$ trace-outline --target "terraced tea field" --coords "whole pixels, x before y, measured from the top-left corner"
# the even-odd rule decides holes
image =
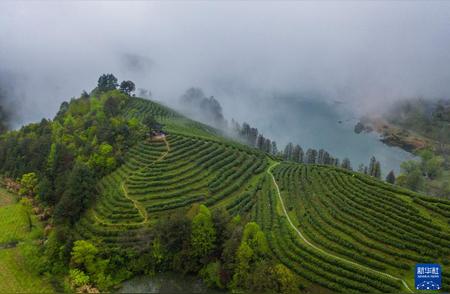
[[[101,180],[98,186],[99,196],[95,206],[89,210],[78,225],[77,230],[82,238],[99,240],[104,246],[117,247],[149,248],[149,229],[161,215],[202,202],[211,208],[224,207],[233,215],[247,213],[262,226],[267,235],[273,256],[297,274],[305,285],[315,285],[338,292],[410,292],[414,288],[413,271],[415,263],[439,263],[444,265],[444,288],[449,289],[450,279],[448,261],[450,257],[449,202],[416,194],[379,181],[367,176],[327,166],[305,165],[290,163],[277,163],[267,155],[221,136],[219,131],[189,119],[157,103],[137,98],[126,106],[125,117],[141,119],[150,114],[163,123],[168,136],[155,140],[146,139],[130,149],[123,166]]]
[[[101,196],[96,206],[82,221],[80,225],[80,232],[84,238],[100,237],[109,245],[113,246],[119,244],[138,247],[146,229],[157,219],[159,214],[196,203],[205,203],[209,206],[227,205],[233,211],[242,211],[251,209],[251,202],[245,200],[255,189],[257,185],[256,178],[266,172],[267,160],[262,154],[249,152],[219,142],[178,135],[168,135],[165,139],[149,140],[141,143],[131,150],[125,164],[113,173],[104,178],[99,185]]]
[[[444,264],[450,255],[450,233],[448,228],[449,218],[435,211],[426,209],[424,205],[417,205],[417,199],[429,199],[378,181],[366,176],[331,167],[291,164],[281,164],[273,169],[274,177],[280,188],[282,198],[289,220],[284,217],[274,225],[275,229],[284,232],[273,236],[272,241],[280,256],[286,258],[288,236],[294,237],[290,249],[303,248],[308,242],[314,245],[308,247],[312,249],[326,261],[332,255],[337,257],[333,262],[344,268],[353,264],[364,265],[365,269],[353,266],[353,270],[365,270],[357,276],[372,277],[381,282],[378,286],[374,281],[361,281],[368,286],[361,289],[362,285],[352,284],[348,281],[339,283],[350,290],[371,292],[377,289],[386,293],[391,286],[390,292],[400,285],[400,280],[405,280],[413,289],[413,272],[415,263],[437,263]],[[307,242],[298,237],[294,229],[287,223],[290,221],[301,231]],[[448,289],[450,281],[447,268],[444,268],[444,287]],[[450,206],[448,201],[436,201],[442,206]],[[375,271],[388,274],[397,279],[374,273]],[[295,263],[291,265],[292,269],[296,267]],[[332,287],[327,283],[326,288]],[[274,207],[272,213],[277,212]],[[301,260],[305,263],[306,257]],[[276,199],[270,201],[277,203]]]

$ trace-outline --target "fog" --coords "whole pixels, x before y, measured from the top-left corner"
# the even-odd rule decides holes
[[[252,121],[257,127],[257,120],[264,117],[264,112],[276,107],[278,94],[345,102],[357,115],[369,111],[379,111],[395,100],[407,97],[441,98],[450,96],[450,1],[373,1],[353,2],[349,1],[313,2],[215,2],[209,1],[187,2],[128,1],[120,2],[57,1],[27,2],[1,1],[0,6],[0,84],[9,85],[8,97],[2,103],[14,104],[15,125],[54,116],[61,102],[95,87],[98,76],[103,73],[114,73],[120,80],[127,79],[134,80],[138,88],[150,89],[154,98],[172,104],[191,86],[200,87],[209,95],[214,95],[223,105],[225,118]]]

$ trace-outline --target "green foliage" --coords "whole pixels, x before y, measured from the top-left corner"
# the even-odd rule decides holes
[[[391,170],[386,177],[386,182],[390,183],[391,184],[395,184],[396,178],[394,172]]]
[[[406,161],[401,164],[402,173],[397,178],[397,184],[401,186],[405,187],[414,191],[422,191],[425,186],[425,180],[422,172],[420,163],[413,161]]]
[[[73,269],[77,269],[81,271],[85,271],[91,281],[102,290],[106,290],[114,284],[112,277],[108,274],[106,272],[109,262],[109,260],[101,258],[99,254],[99,249],[91,243],[87,241],[83,240],[79,240],[74,243],[73,249],[71,255],[72,257],[71,262],[73,266]]]
[[[99,174],[106,174],[110,172],[115,168],[117,163],[113,153],[113,147],[106,143],[102,143],[98,148],[97,152],[92,154],[90,159],[88,163],[90,167],[94,171]]]
[[[441,208],[448,207],[447,201],[417,194],[382,182],[366,175],[329,167],[305,165],[281,164],[274,169],[274,177],[281,190],[281,195],[286,206],[292,205],[293,209],[289,212],[291,220],[299,229],[308,241],[321,247],[329,253],[342,256],[355,262],[383,272],[391,272],[407,275],[415,263],[424,263],[439,259],[449,254],[450,236],[445,224],[446,212]],[[256,206],[256,219],[266,233],[270,248],[276,258],[297,275],[337,292],[355,291],[360,292],[371,292],[370,288],[383,292],[398,292],[403,286],[397,281],[335,259],[316,250],[304,242],[285,217],[281,216],[277,209],[279,198],[266,187]],[[414,170],[421,163],[415,163],[413,167],[406,167]]]
[[[191,243],[194,256],[201,258],[205,257],[211,253],[214,249],[216,245],[216,232],[212,218],[211,213],[207,207],[200,204],[198,214],[193,218],[192,223]]]
[[[264,232],[260,228],[258,224],[254,222],[249,222],[245,227],[243,234],[242,242],[247,243],[254,253],[256,259],[262,258],[269,253],[269,249],[266,238]]]
[[[279,293],[283,293],[287,294],[294,293],[298,293],[300,292],[297,286],[298,282],[296,277],[292,272],[292,271],[282,264],[279,263],[274,266],[273,274],[275,275],[274,279],[277,283],[276,288],[276,292]]]
[[[199,273],[200,277],[202,277],[203,282],[209,287],[214,288],[223,288],[224,286],[221,281],[221,265],[219,261],[215,261],[206,265]]]
[[[444,158],[441,156],[436,156],[432,151],[428,150],[424,150],[419,153],[419,154],[421,158],[421,169],[424,174],[430,179],[434,179],[441,175],[441,174],[443,170]]]
[[[95,176],[91,169],[83,163],[77,162],[74,167],[68,178],[66,189],[61,199],[55,207],[55,218],[60,224],[66,220],[73,224],[78,220],[82,213],[88,206],[90,202],[94,197],[96,192],[95,187]]]
[[[104,74],[99,78],[97,88],[100,91],[104,92],[113,90],[117,88],[118,86],[118,81],[116,77],[112,74]]]
[[[89,242],[84,240],[80,240],[75,242],[72,250],[72,262],[77,266],[81,266],[90,272],[94,272],[96,268],[95,267],[96,256],[99,252],[96,246]]]
[[[120,90],[126,94],[129,95],[133,92],[135,91],[135,84],[131,81],[127,80],[129,81],[122,81],[120,85]]]
[[[20,243],[19,247],[23,257],[23,262],[26,267],[31,271],[38,275],[42,274],[48,270],[48,261],[47,257],[43,253],[43,248],[39,246],[31,240],[25,241],[27,242]]]
[[[23,240],[28,235],[30,227],[30,222],[28,213],[26,208],[20,203],[16,203],[5,206],[0,206],[0,244],[5,244],[17,242]]]
[[[19,194],[23,196],[33,196],[37,193],[38,179],[36,173],[32,172],[33,173],[28,173],[23,175],[20,181],[20,185]]]
[[[255,271],[256,265],[261,265],[261,263],[269,253],[269,247],[265,235],[262,231],[257,223],[253,222],[250,222],[245,225],[241,243],[236,254],[236,266],[231,287],[234,289],[261,290],[259,289],[255,289],[255,285],[260,284],[260,276],[264,276],[266,274]],[[259,268],[264,273],[268,268]]]
[[[82,271],[78,269],[71,269],[69,272],[69,277],[73,286],[75,287],[79,287],[84,286],[89,284],[89,276]]]

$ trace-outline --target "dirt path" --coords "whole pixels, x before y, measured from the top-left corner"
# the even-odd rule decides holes
[[[129,196],[128,192],[125,186],[127,182],[131,175],[130,175],[122,182],[121,187],[124,193],[124,196],[131,201],[132,201],[135,207],[139,212],[139,213],[143,218],[143,222],[142,220],[141,224],[146,224],[148,221],[148,213],[143,205],[138,201]],[[138,169],[136,172],[140,171],[153,165],[162,160],[167,156],[170,151],[170,146],[168,142],[165,137],[162,137],[162,139],[165,143],[167,150],[167,151],[162,154],[158,159],[153,162]]]
[[[368,270],[377,274],[385,276],[394,280],[401,281],[403,285],[409,292],[413,293],[413,291],[409,288],[408,284],[404,280],[383,272],[378,271],[363,265],[357,263],[347,259],[337,256],[322,249],[315,245],[305,238],[305,237],[300,231],[293,223],[290,218],[285,207],[284,202],[281,195],[279,187],[271,171],[275,166],[279,165],[279,163],[275,163],[268,168],[267,173],[271,176],[273,183],[276,188],[278,196],[282,206],[283,211],[291,227],[296,231],[299,236],[307,245],[324,254],[339,260],[363,269]]]
[[[143,221],[136,223],[117,223],[117,224],[101,221],[96,214],[94,215],[95,219],[103,224],[108,225],[114,226],[135,225],[137,224],[142,225],[148,223],[148,214],[144,206],[138,201],[130,196],[129,196],[128,192],[126,188],[126,183],[132,174],[130,174],[124,179],[120,185],[124,195],[124,197],[131,201],[143,219]],[[169,144],[165,137],[161,138],[165,143],[167,150],[159,158],[152,162],[138,169],[135,173],[151,166],[164,159],[169,153],[171,149]]]

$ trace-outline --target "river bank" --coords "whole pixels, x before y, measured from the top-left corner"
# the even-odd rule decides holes
[[[209,288],[203,283],[201,279],[195,276],[184,275],[170,272],[165,273],[159,273],[152,276],[141,276],[135,277],[127,281],[123,282],[117,293],[154,293],[165,294],[163,293],[172,294],[197,293],[220,294],[227,293],[227,292]]]
[[[421,150],[427,148],[434,148],[436,143],[432,140],[398,126],[392,124],[380,117],[363,117],[355,127],[355,133],[367,132],[366,133],[373,131],[380,135],[380,141],[389,146],[398,147],[410,153],[417,154]]]

